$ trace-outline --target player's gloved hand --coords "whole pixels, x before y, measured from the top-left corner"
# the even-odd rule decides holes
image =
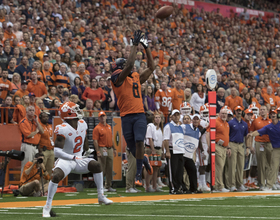
[[[140,30],[138,30],[134,32],[134,36],[132,40],[133,44],[133,45],[138,46],[138,44],[139,44],[142,37],[142,31]]]
[[[89,148],[87,151],[85,151],[83,156],[86,157],[88,157],[93,151],[94,153],[94,150]]]
[[[140,41],[140,42],[144,48],[145,49],[147,49],[149,45],[148,44],[148,40],[146,38],[142,37]]]
[[[87,163],[88,162],[82,159],[87,158],[83,156],[83,157],[74,156],[73,160],[80,166],[85,166]]]

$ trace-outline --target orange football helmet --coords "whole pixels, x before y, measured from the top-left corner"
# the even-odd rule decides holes
[[[191,105],[187,102],[183,102],[180,106],[180,111],[182,115],[191,115],[192,109]]]
[[[74,103],[69,101],[70,102],[66,102],[61,105],[58,112],[62,120],[67,119],[72,119],[76,118],[81,119],[83,116],[83,112],[80,110],[79,105],[78,105]]]
[[[209,111],[208,104],[204,104],[206,105],[202,105],[200,108],[200,117],[205,120],[208,121],[209,119]]]
[[[258,117],[259,115],[259,109],[254,102],[253,104],[252,102],[251,106],[250,104],[248,108],[252,110],[254,115],[256,116],[254,117]]]

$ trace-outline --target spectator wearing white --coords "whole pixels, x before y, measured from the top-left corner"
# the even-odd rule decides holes
[[[195,111],[195,113],[199,114],[200,108],[201,106],[205,104],[205,97],[206,97],[204,92],[203,91],[203,86],[201,84],[197,84],[196,89],[197,89],[195,93],[193,93],[191,97],[190,104],[193,108]]]
[[[163,131],[163,124],[161,116],[159,113],[155,113],[154,116],[153,123],[149,123],[147,126],[146,138],[145,145],[145,154],[150,155],[162,155],[162,151]],[[159,168],[158,166],[153,166],[153,173],[154,174],[150,175],[146,172],[145,181],[146,179],[146,192],[162,192],[162,190],[157,187],[157,180]],[[152,188],[150,185],[150,177],[152,177]]]
[[[75,63],[72,63],[70,69],[67,73],[67,75],[68,75],[71,88],[74,86],[74,81],[76,77],[80,77],[79,74],[76,73],[77,69],[77,67]]]

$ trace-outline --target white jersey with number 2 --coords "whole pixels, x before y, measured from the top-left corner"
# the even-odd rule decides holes
[[[65,139],[65,143],[63,149],[64,153],[71,154],[77,156],[82,156],[84,142],[86,137],[87,127],[88,129],[87,123],[82,119],[81,118],[78,122],[78,126],[76,131],[72,126],[65,122],[61,124],[56,126],[54,133],[57,135],[63,136]]]

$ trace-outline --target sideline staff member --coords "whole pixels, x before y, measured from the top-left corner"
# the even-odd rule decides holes
[[[21,163],[21,172],[22,174],[25,165],[28,161],[32,161],[36,153],[38,153],[38,149],[37,149],[40,139],[41,135],[39,135],[44,133],[44,130],[38,121],[38,118],[36,114],[35,116],[35,110],[34,106],[28,106],[26,109],[26,117],[23,118],[19,124],[19,128],[22,134],[22,138],[21,151],[25,151],[25,157],[23,161]]]
[[[44,132],[41,136],[41,138],[39,144],[39,152],[42,152],[44,156],[44,165],[49,174],[53,173],[52,172],[52,168],[54,167],[54,158],[55,160],[54,151],[54,143],[52,139],[52,127],[49,123],[48,125],[49,115],[49,113],[47,112],[41,112],[39,116],[39,117],[41,121],[41,125],[44,130]]]
[[[164,139],[163,146],[165,147],[166,151],[166,155],[169,172],[169,193],[172,194],[181,194],[183,193],[179,190],[182,184],[183,180],[183,168],[184,140],[183,129],[180,125],[180,111],[176,109],[174,109],[171,115],[172,121],[165,126],[164,129],[164,136],[163,141]]]
[[[266,190],[271,190],[277,179],[277,175],[279,167],[280,159],[280,135],[279,137],[280,131],[280,124],[279,120],[280,114],[280,110],[279,108],[271,112],[271,115],[272,123],[269,124],[260,129],[249,134],[248,133],[249,138],[250,136],[252,137],[260,135],[261,136],[266,134],[268,135],[271,142],[273,148],[271,154],[272,154],[271,159],[271,168],[269,174],[268,172],[267,186]]]
[[[219,114],[219,116],[216,120],[216,134],[215,155],[216,153],[215,162],[216,165],[215,180],[216,181],[215,186],[216,192],[229,192],[229,190],[224,187],[223,178],[223,172],[225,164],[226,159],[226,155],[231,156],[231,150],[228,146],[229,142],[229,126],[226,120],[227,120],[227,109],[222,109]]]
[[[98,115],[99,123],[93,130],[92,136],[94,145],[97,153],[98,160],[100,163],[103,171],[103,175],[106,176],[106,180],[105,187],[109,192],[115,192],[116,190],[111,187],[113,168],[113,158],[116,157],[116,150],[113,145],[112,130],[110,125],[106,123],[107,116],[106,116],[105,112],[101,111]]]

